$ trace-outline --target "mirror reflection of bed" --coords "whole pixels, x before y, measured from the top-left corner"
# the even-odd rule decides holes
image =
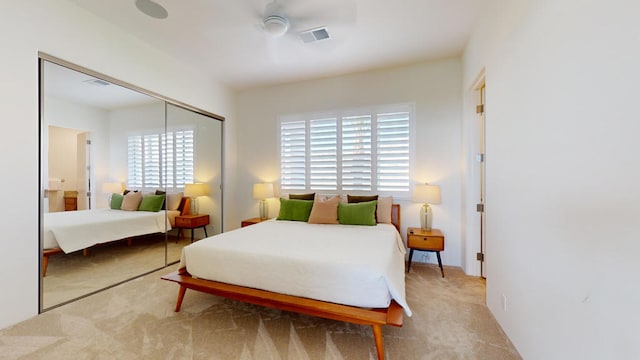
[[[44,60],[41,140],[41,182],[43,186],[41,233],[42,258],[41,309],[47,309],[93,293],[163,267],[179,260],[182,247],[190,242],[190,229],[178,239],[175,217],[194,213],[196,206],[199,214],[207,214],[211,220],[206,227],[209,236],[221,232],[221,195],[215,191],[194,199],[184,196],[184,184],[203,182],[212,190],[218,188],[221,181],[221,122],[201,114],[167,103],[161,99],[141,93]],[[203,232],[195,231],[196,239],[204,236]]]

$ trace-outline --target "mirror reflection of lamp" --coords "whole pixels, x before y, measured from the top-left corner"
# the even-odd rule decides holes
[[[108,202],[110,205],[111,201],[111,197],[113,193],[122,194],[123,192],[125,187],[124,183],[116,182],[106,182],[108,183],[103,183],[101,189],[104,194],[108,194]]]
[[[209,186],[204,183],[192,183],[188,184],[185,184],[184,191],[184,196],[191,198],[192,214],[199,214],[198,197],[205,196],[209,196]]]
[[[441,195],[440,186],[436,185],[423,184],[415,187],[414,190],[413,201],[425,204],[421,207],[420,214],[420,221],[422,230],[430,231],[433,217],[430,204],[441,204]]]
[[[266,199],[274,197],[274,191],[272,183],[258,183],[253,185],[253,199],[260,200],[259,209],[259,213],[260,219],[268,219],[268,204]]]

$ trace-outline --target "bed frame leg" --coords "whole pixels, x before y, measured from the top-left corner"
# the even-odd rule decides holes
[[[44,254],[43,259],[43,272],[42,276],[45,277],[46,275],[49,259],[50,254]]]
[[[180,286],[176,305],[175,312],[179,312],[181,307],[182,302],[187,289],[185,286]]]
[[[379,360],[384,360],[384,348],[382,330],[382,326],[380,325],[372,325],[374,338],[376,346],[377,355]]]

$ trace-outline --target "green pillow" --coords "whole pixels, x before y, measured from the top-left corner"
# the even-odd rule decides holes
[[[338,220],[340,224],[353,225],[363,225],[376,226],[376,220],[375,216],[377,203],[375,199],[374,201],[344,204],[340,202],[338,209]]]
[[[142,200],[138,208],[138,211],[158,212],[161,208],[164,202],[165,195],[145,195]]]
[[[156,190],[155,193],[155,195],[165,195],[165,201],[166,199],[166,192],[162,190]],[[163,202],[161,209],[161,210],[165,210],[166,208],[166,202]]]
[[[311,212],[313,205],[314,201],[310,200],[306,200],[290,199],[280,198],[280,211],[277,220],[283,220],[300,221],[307,222]]]
[[[123,201],[124,197],[124,195],[117,193],[113,193],[111,196],[110,204],[110,208],[112,209],[119,210],[121,209],[121,205]]]

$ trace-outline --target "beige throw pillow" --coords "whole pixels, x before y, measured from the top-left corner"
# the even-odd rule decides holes
[[[137,211],[143,197],[141,192],[128,192],[124,197],[123,202],[122,200],[121,210],[133,211]]]
[[[183,197],[183,192],[179,192],[177,193],[170,193],[165,196],[167,196],[166,201],[166,206],[167,210],[178,210],[180,204]]]
[[[377,207],[376,214],[377,223],[382,223],[391,224],[391,216],[393,199],[392,196],[388,196],[384,197],[380,196],[382,197],[378,197]]]
[[[307,223],[314,224],[338,224],[338,207],[340,200],[340,196],[335,196],[328,199],[323,199],[320,197],[316,197]]]

